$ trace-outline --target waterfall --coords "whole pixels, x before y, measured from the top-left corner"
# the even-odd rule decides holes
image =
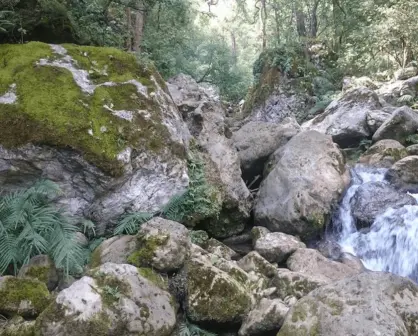
[[[343,252],[348,252],[360,258],[367,269],[375,271],[386,271],[410,278],[418,282],[418,205],[406,205],[398,209],[389,208],[381,215],[376,218],[369,230],[357,230],[352,214],[350,202],[360,185],[370,182],[383,182],[387,169],[376,169],[358,165],[351,170],[352,180],[351,185],[347,191],[333,220],[334,239],[339,243]],[[418,195],[412,195],[416,200]]]

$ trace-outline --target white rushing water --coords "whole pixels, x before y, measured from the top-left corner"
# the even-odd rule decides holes
[[[385,271],[412,278],[413,280],[418,281],[418,205],[406,205],[398,209],[389,208],[375,220],[369,230],[358,231],[351,213],[351,209],[350,202],[360,185],[370,182],[384,182],[384,176],[387,169],[373,169],[360,166],[356,166],[352,171],[352,183],[350,187],[346,192],[334,221],[334,228],[338,233],[338,240],[343,252],[349,252],[361,258],[365,267],[374,271]],[[417,199],[417,194],[412,196]]]

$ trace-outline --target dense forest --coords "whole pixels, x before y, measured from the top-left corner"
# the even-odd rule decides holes
[[[418,336],[418,0],[0,0],[0,336],[338,336],[353,335]]]
[[[358,75],[388,78],[396,68],[406,67],[416,61],[418,30],[417,16],[418,5],[415,1],[397,0],[390,1],[380,0],[355,1],[337,0],[298,0],[294,1],[278,0],[210,0],[206,1],[188,0],[91,0],[0,0],[0,41],[18,43],[35,40],[51,43],[74,43],[84,45],[111,46],[136,53],[137,57],[154,62],[161,74],[167,78],[179,73],[189,74],[200,83],[204,82],[218,86],[224,98],[231,101],[238,101],[244,97],[253,80],[252,72],[257,73],[257,59],[261,52],[270,52],[274,54],[272,62],[289,71],[294,64],[292,60],[296,58],[302,59],[292,73],[308,76],[310,72],[319,70],[328,81],[323,85],[332,84],[338,87],[343,75]],[[326,62],[320,69],[311,64],[316,62],[313,55],[318,48]]]

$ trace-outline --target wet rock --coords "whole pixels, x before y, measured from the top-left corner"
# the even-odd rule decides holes
[[[394,164],[388,171],[385,177],[388,180],[399,188],[401,188],[404,190],[410,190],[415,191],[418,187],[418,156],[407,156]]]
[[[358,229],[365,227],[369,227],[379,215],[383,214],[389,207],[396,209],[406,205],[415,205],[416,201],[413,197],[402,192],[398,191],[386,183],[382,182],[369,182],[371,183],[362,184],[357,190],[354,196],[350,201],[352,214],[355,220],[356,225]]]

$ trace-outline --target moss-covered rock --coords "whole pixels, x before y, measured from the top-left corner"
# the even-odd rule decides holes
[[[189,236],[191,240],[192,243],[197,245],[203,248],[205,247],[208,240],[209,240],[209,236],[206,231],[202,230],[192,230],[190,231],[189,232]]]
[[[203,211],[196,211],[196,216],[191,216],[191,224],[201,223],[203,229],[216,238],[225,238],[242,232],[249,217],[251,205],[250,193],[241,177],[240,162],[237,152],[227,135],[225,121],[225,111],[221,103],[196,83],[191,77],[184,75],[179,75],[169,80],[169,89],[175,103],[181,111],[191,133],[195,138],[195,143],[203,162],[203,167],[195,172],[203,171],[206,182],[209,186],[209,192],[205,199],[210,201],[211,206],[204,207]]]
[[[122,236],[116,236],[108,239],[102,242],[93,252],[91,256],[89,266],[93,268],[97,267],[104,263],[109,262],[121,264],[126,264],[129,256],[135,251],[136,245],[136,240],[135,236],[129,235],[124,235]]]
[[[163,272],[171,272],[180,269],[183,265],[190,252],[191,243],[188,229],[183,225],[176,222],[165,219],[159,217],[155,217],[142,225],[137,237],[137,244],[136,249],[128,258],[128,262],[138,267],[151,267]]]
[[[306,59],[302,50],[294,52],[278,48],[279,49],[270,49],[261,53],[254,65],[255,82],[253,86],[247,94],[240,118],[249,118],[253,120],[275,122],[279,122],[289,115],[294,115],[300,123],[307,117],[309,109],[314,105],[314,101],[311,97],[314,77],[310,76],[304,76],[304,69],[306,65]],[[312,65],[310,69],[314,73],[318,72]]]
[[[46,255],[39,255],[32,257],[28,264],[23,266],[20,270],[18,276],[20,278],[30,278],[38,280],[46,284],[47,288],[51,291],[55,289],[58,284],[59,279],[57,270],[52,260]]]
[[[0,336],[34,336],[35,334],[35,321],[26,321],[21,317],[16,316],[18,317],[16,317],[1,324],[0,325]]]
[[[226,272],[219,269],[202,258],[192,258],[187,264],[187,272],[186,309],[187,315],[192,321],[199,322],[232,323],[239,323],[251,307],[252,301],[250,292],[246,286],[243,278],[236,276],[235,278]]]
[[[150,95],[157,90],[157,83],[155,79],[159,76],[154,69],[140,66],[133,55],[111,48],[82,47],[73,45],[65,45],[69,55],[77,61],[77,66],[86,71],[86,79],[82,78],[82,72],[76,73],[69,71],[72,62],[65,62],[65,53],[56,53],[62,49],[53,49],[45,44],[33,42],[23,45],[3,45],[0,52],[0,57],[7,65],[0,70],[0,94],[7,92],[12,84],[16,86],[17,104],[2,104],[0,116],[1,123],[6,126],[0,136],[0,144],[10,148],[31,142],[45,143],[57,146],[70,147],[81,151],[87,159],[110,173],[119,175],[124,165],[118,159],[118,154],[128,146],[141,150],[162,151],[170,140],[169,130],[163,125],[159,106]],[[153,118],[147,117],[146,113],[131,113],[140,110],[146,110]],[[122,118],[115,111],[126,111],[126,117]],[[94,76],[93,69],[100,69],[101,76]],[[82,82],[90,79],[80,88],[78,80]],[[112,81],[115,85],[98,85],[107,83]],[[140,133],[134,131],[137,126],[141,129]],[[184,151],[176,153],[184,156]]]
[[[344,279],[319,288],[297,302],[290,310],[285,319],[283,326],[277,336],[291,336],[295,335],[308,336],[357,335],[400,335],[411,336],[416,334],[416,324],[418,316],[418,287],[410,280],[387,273],[371,272]]]
[[[50,301],[50,294],[45,284],[37,280],[29,279],[21,279],[10,276],[0,277],[0,314],[7,316],[11,316],[20,315],[26,317],[36,317],[47,307]]]
[[[187,166],[187,151],[190,134],[170,96],[162,79],[152,66],[138,62],[134,55],[116,49],[70,45],[54,45],[32,42],[27,44],[13,45],[2,45],[0,53],[0,122],[3,127],[0,137],[0,158],[6,160],[7,170],[3,171],[5,184],[15,188],[15,179],[10,177],[25,171],[24,178],[18,180],[25,184],[38,177],[41,169],[43,178],[50,178],[64,188],[65,195],[61,201],[71,213],[84,214],[99,223],[96,231],[100,234],[109,229],[126,209],[153,213],[164,205],[175,195],[184,192],[188,185]]]
[[[149,278],[150,273],[146,271],[147,277],[142,276],[144,272],[131,265],[107,263],[97,268],[89,271],[89,275],[77,281],[70,287],[60,292],[55,300],[41,315],[36,321],[36,336],[54,336],[58,335],[79,336],[128,336],[135,335],[166,336],[170,335],[176,323],[176,318],[171,295]]]

